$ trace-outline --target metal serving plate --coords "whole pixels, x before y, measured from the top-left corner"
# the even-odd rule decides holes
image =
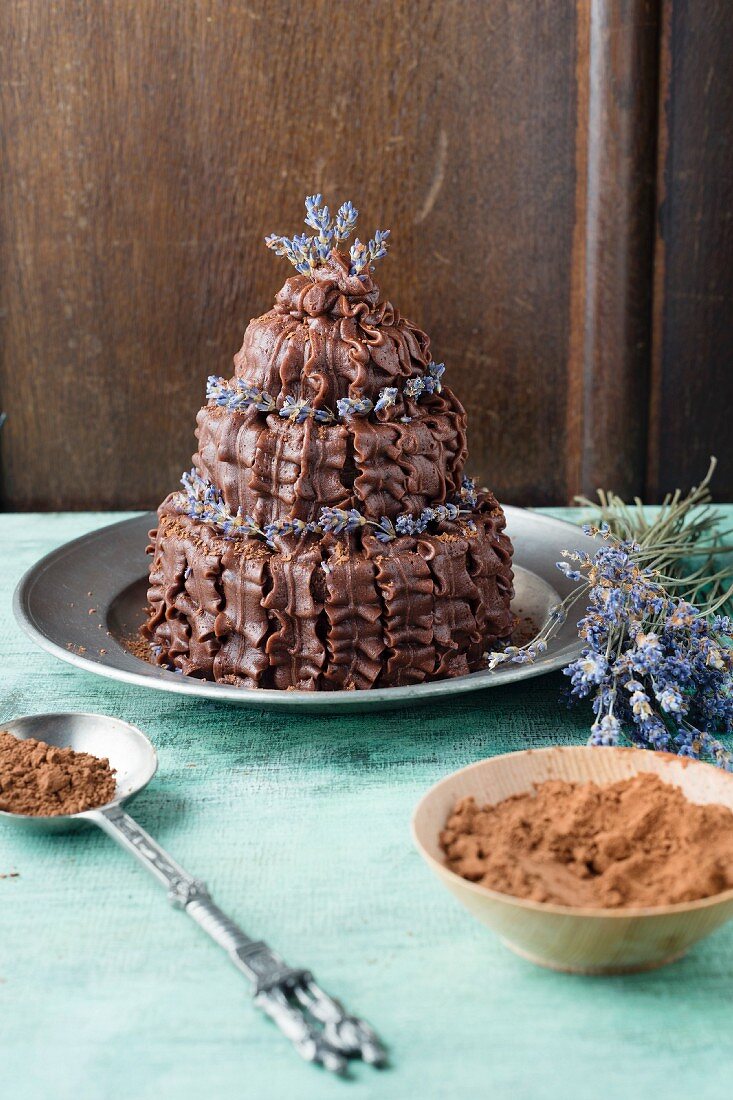
[[[250,690],[207,682],[163,670],[134,655],[124,641],[136,635],[144,617],[149,559],[145,555],[148,530],[155,525],[156,516],[152,513],[101,528],[63,545],[40,560],[22,577],[14,596],[14,612],[19,623],[39,646],[57,657],[88,672],[143,687],[250,707],[313,712],[363,711],[398,708],[533,677],[565,666],[579,654],[580,644],[572,616],[544,653],[534,664],[508,665],[450,680],[361,691],[304,692],[269,689]],[[542,624],[550,607],[561,600],[573,586],[555,566],[564,549],[596,550],[596,543],[575,525],[519,508],[506,507],[507,528],[515,547],[515,599],[512,607],[521,618]]]

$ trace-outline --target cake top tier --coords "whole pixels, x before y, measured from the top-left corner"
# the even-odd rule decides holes
[[[317,194],[305,198],[306,217],[304,223],[315,231],[313,236],[302,234],[290,238],[280,235],[271,235],[265,238],[265,244],[279,255],[287,257],[299,274],[289,279],[276,297],[275,311],[302,318],[329,314],[335,318],[353,316],[357,309],[363,314],[371,314],[379,304],[380,290],[371,277],[375,261],[386,255],[390,230],[377,230],[367,244],[356,238],[348,248],[346,243],[355,229],[359,213],[350,201],[343,203],[333,218],[321,195]]]
[[[235,387],[254,395],[260,411],[285,410],[284,415],[302,418],[312,414],[321,421],[353,414],[384,413],[386,419],[415,415],[404,403],[441,394],[443,365],[431,362],[428,336],[383,298],[372,274],[374,262],[386,254],[388,231],[377,230],[366,245],[356,238],[349,248],[344,242],[354,228],[357,212],[346,202],[333,220],[318,194],[306,199],[306,222],[316,230],[316,236],[267,237],[267,245],[290,260],[297,270],[277,294],[273,310],[249,323],[240,352],[235,357]],[[226,393],[212,395],[220,403],[227,400]],[[448,393],[443,400],[453,401]]]
[[[305,202],[306,213],[305,224],[317,231],[314,236],[296,235],[292,238],[273,234],[265,238],[265,244],[279,255],[286,256],[300,274],[313,276],[317,270],[327,262],[331,253],[347,241],[355,229],[358,213],[351,202],[343,203],[335,217],[331,218],[329,208],[322,203],[322,195],[307,196]],[[390,230],[376,230],[373,238],[366,244],[356,237],[349,249],[348,274],[357,278],[374,270],[373,263],[385,255]]]
[[[353,275],[349,258],[343,253],[334,249],[323,263],[311,273],[297,275],[288,279],[276,296],[274,308],[276,312],[302,318],[329,315],[334,318],[353,316],[358,308],[364,316],[375,315],[380,302],[380,289],[369,272]]]

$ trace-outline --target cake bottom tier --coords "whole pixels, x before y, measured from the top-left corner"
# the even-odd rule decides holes
[[[505,516],[491,494],[481,499],[471,531],[463,524],[446,523],[436,534],[400,537],[385,545],[372,536],[284,539],[275,551],[255,539],[227,539],[205,523],[177,512],[170,497],[160,508],[158,529],[151,533],[153,559],[150,572],[149,617],[143,629],[156,662],[191,676],[242,686],[308,690],[366,689],[463,675],[483,666],[485,652],[513,631],[511,542],[503,532]]]

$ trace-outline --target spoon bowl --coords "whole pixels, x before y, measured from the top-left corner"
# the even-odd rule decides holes
[[[155,775],[158,762],[156,752],[151,742],[138,728],[117,718],[98,714],[69,712],[27,716],[0,723],[0,730],[7,731],[20,740],[36,739],[59,748],[70,748],[75,751],[89,753],[99,758],[107,758],[115,772],[116,786],[115,797],[107,806],[122,805],[142,790]],[[0,811],[0,820],[17,826],[28,832],[64,832],[93,824],[92,814],[96,811],[91,810],[71,815],[32,816]]]

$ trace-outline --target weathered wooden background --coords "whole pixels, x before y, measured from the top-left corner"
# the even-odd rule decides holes
[[[297,229],[304,195],[320,189],[332,203],[353,198],[366,228],[392,227],[393,249],[380,268],[384,288],[405,313],[424,325],[470,413],[473,467],[506,501],[559,504],[600,484],[652,496],[699,478],[714,450],[721,460],[716,493],[733,498],[733,457],[728,438],[733,399],[733,4],[728,0],[382,0],[361,3],[213,0],[4,0],[0,7],[0,121],[2,128],[0,243],[2,450],[0,489],[4,508],[152,507],[176,482],[193,449],[194,420],[208,373],[226,373],[249,317],[268,309],[288,266],[263,248],[263,234]]]

